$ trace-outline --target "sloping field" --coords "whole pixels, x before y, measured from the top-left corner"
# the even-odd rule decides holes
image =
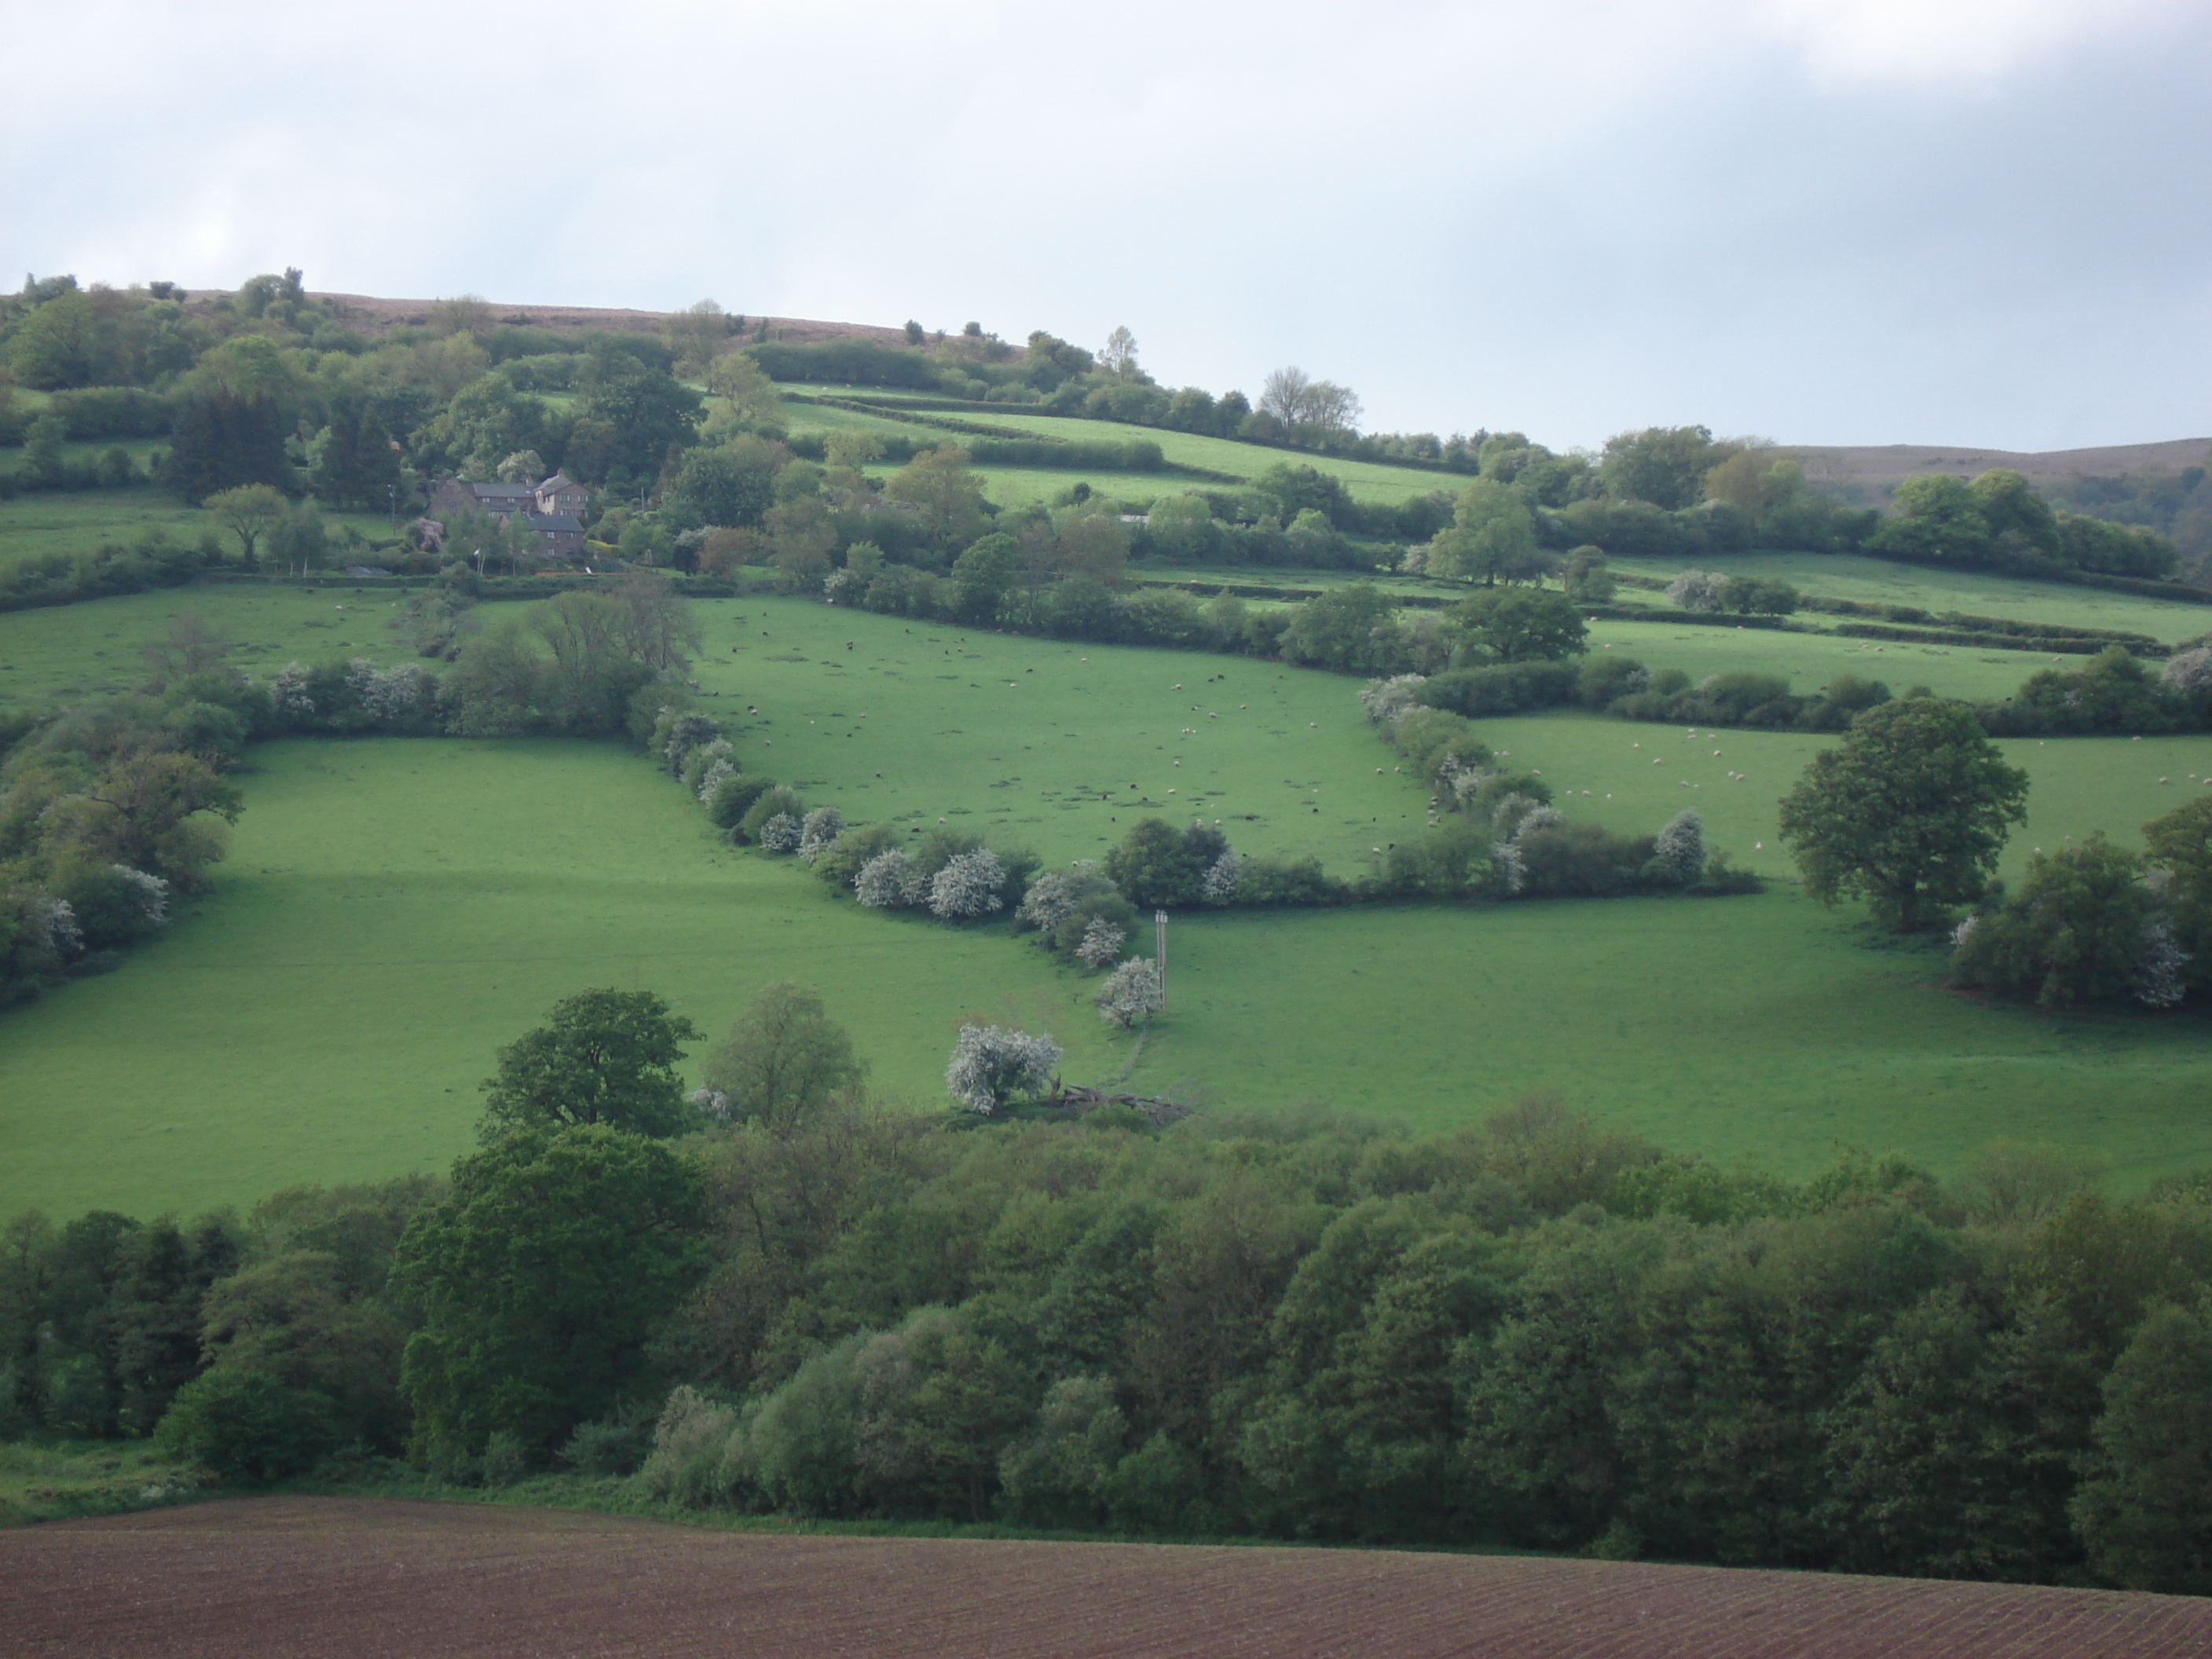
[[[0,1536],[0,1623],[14,1655],[291,1656],[409,1655],[410,1659],[513,1655],[961,1656],[963,1659],[1080,1659],[1107,1655],[1304,1656],[1698,1656],[1698,1659],[1952,1655],[1991,1659],[2179,1655],[2212,1649],[2212,1601],[2123,1593],[1515,1558],[1263,1548],[741,1535],[579,1513],[363,1500],[280,1498],[237,1500],[24,1530]]]
[[[2040,452],[2014,452],[1971,446],[1785,446],[1775,453],[1800,460],[1809,477],[1844,485],[1888,486],[1910,477],[1945,472],[1966,478],[1996,467],[2017,471],[2033,482],[2049,481],[2075,475],[2111,476],[2130,472],[2174,471],[2212,460],[2212,439],[2200,437],[2126,445]]]

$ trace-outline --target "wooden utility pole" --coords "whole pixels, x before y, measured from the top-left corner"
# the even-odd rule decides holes
[[[1163,908],[1155,910],[1156,938],[1156,966],[1160,984],[1161,1012],[1164,1015],[1167,1008],[1167,983],[1168,966],[1167,946],[1168,913]]]

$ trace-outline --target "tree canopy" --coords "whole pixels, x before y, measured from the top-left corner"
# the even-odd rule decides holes
[[[1996,866],[2009,825],[2024,821],[2028,775],[2006,763],[1966,705],[1917,696],[1884,703],[1859,714],[1840,744],[1816,756],[1782,805],[1782,832],[1813,895],[1826,904],[1863,894],[1877,917],[1904,933],[1925,927],[1949,908],[1979,897]]]
[[[606,989],[586,990],[556,1004],[546,1026],[532,1030],[499,1052],[497,1073],[482,1085],[488,1095],[483,1127],[488,1141],[514,1130],[603,1125],[648,1136],[670,1136],[690,1127],[692,1120],[676,1071],[684,1043],[700,1039],[696,1027],[654,994]]]

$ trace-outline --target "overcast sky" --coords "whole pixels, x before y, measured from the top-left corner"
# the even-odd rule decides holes
[[[1553,446],[1594,445],[1620,428],[1686,422],[1798,442],[1955,442],[2031,449],[2212,434],[2212,5],[2199,0],[1564,0],[1346,6],[999,3],[999,0],[754,3],[259,5],[0,0],[10,86],[0,109],[0,269],[231,288],[253,272],[298,264],[315,289],[665,308],[711,296],[732,311],[957,328],[969,318],[1014,341],[1041,326],[1091,346],[1125,322],[1162,382],[1250,391],[1282,362],[1353,386],[1374,429],[1521,428]]]

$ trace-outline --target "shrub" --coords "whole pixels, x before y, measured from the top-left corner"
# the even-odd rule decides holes
[[[1696,880],[1704,872],[1708,860],[1700,815],[1686,808],[1660,832],[1654,841],[1652,861],[1658,878],[1686,885]]]
[[[792,819],[791,850],[796,848],[798,835],[805,808],[796,793],[785,786],[773,786],[760,793],[744,811],[730,838],[738,844],[757,843],[769,822],[781,816]]]
[[[1639,842],[1615,835],[1595,824],[1559,823],[1530,830],[1515,841],[1525,873],[1524,892],[1530,896],[1610,896],[1635,890],[1651,856],[1651,840]]]
[[[1106,979],[1094,1001],[1105,1022],[1125,1029],[1162,1011],[1165,1004],[1162,977],[1156,963],[1147,957],[1132,957],[1121,962]]]
[[[757,838],[757,843],[763,851],[772,854],[796,854],[800,849],[804,821],[791,812],[779,812],[769,817],[761,824]]]
[[[796,850],[800,859],[811,865],[836,842],[844,827],[841,812],[833,806],[823,806],[810,811],[802,821],[800,836]]]
[[[726,1446],[737,1423],[735,1412],[687,1384],[672,1389],[653,1428],[652,1449],[637,1476],[637,1486],[649,1497],[696,1508],[722,1495],[720,1475]]]
[[[2083,844],[2052,854],[2033,854],[2019,895],[1987,905],[1961,925],[1954,936],[1953,970],[1958,982],[2045,1006],[2134,1000],[2160,1008],[2180,1001],[2184,988],[2179,971],[2186,962],[2158,896],[2142,879],[2142,860],[2106,842],[2100,831]]]
[[[941,920],[966,920],[997,912],[1004,904],[1002,891],[1007,874],[996,854],[986,848],[952,856],[932,878],[928,901],[931,912]]]
[[[738,829],[755,803],[776,787],[775,781],[768,777],[732,772],[723,775],[704,803],[711,822],[727,831]]]
[[[1695,613],[1711,613],[1721,608],[1727,580],[1715,573],[1696,569],[1684,570],[1674,579],[1666,590],[1667,599],[1679,608]]]
[[[884,823],[849,826],[813,859],[812,866],[817,878],[831,885],[855,890],[859,872],[869,861],[896,846],[899,838],[895,826]]]
[[[1565,703],[1575,699],[1579,686],[1579,670],[1571,663],[1540,660],[1456,670],[1431,677],[1419,692],[1419,702],[1470,718],[1498,716]]]
[[[527,1473],[527,1455],[521,1439],[509,1430],[494,1431],[488,1437],[481,1462],[482,1483],[485,1487],[496,1489],[515,1484]]]
[[[1096,969],[1103,968],[1115,958],[1129,937],[1129,931],[1102,916],[1092,916],[1087,920],[1079,941],[1074,947],[1074,953],[1085,965]]]
[[[291,1387],[259,1370],[224,1365],[203,1374],[180,1389],[155,1431],[155,1443],[165,1455],[199,1465],[227,1478],[263,1484],[306,1472],[333,1448],[332,1407],[325,1396]]]
[[[580,1424],[556,1455],[558,1460],[586,1476],[606,1477],[627,1474],[637,1468],[652,1447],[651,1428],[642,1420],[631,1416],[619,1415]]]
[[[1106,873],[1133,903],[1141,908],[1194,906],[1204,902],[1206,874],[1230,849],[1225,836],[1217,829],[1194,822],[1180,831],[1163,818],[1139,819],[1109,854],[1105,861]]]
[[[1651,679],[1649,668],[1638,659],[1601,653],[1585,661],[1577,672],[1577,700],[1586,707],[1603,708],[1619,699],[1644,690]]]
[[[1048,1086],[1064,1051],[1048,1036],[1030,1034],[1016,1029],[963,1024],[945,1078],[951,1094],[970,1110],[985,1116],[994,1115],[1017,1096],[1039,1094]]]
[[[911,858],[902,849],[890,847],[868,859],[857,872],[853,881],[856,900],[865,907],[887,908],[909,908],[921,903],[927,889],[915,870]]]

